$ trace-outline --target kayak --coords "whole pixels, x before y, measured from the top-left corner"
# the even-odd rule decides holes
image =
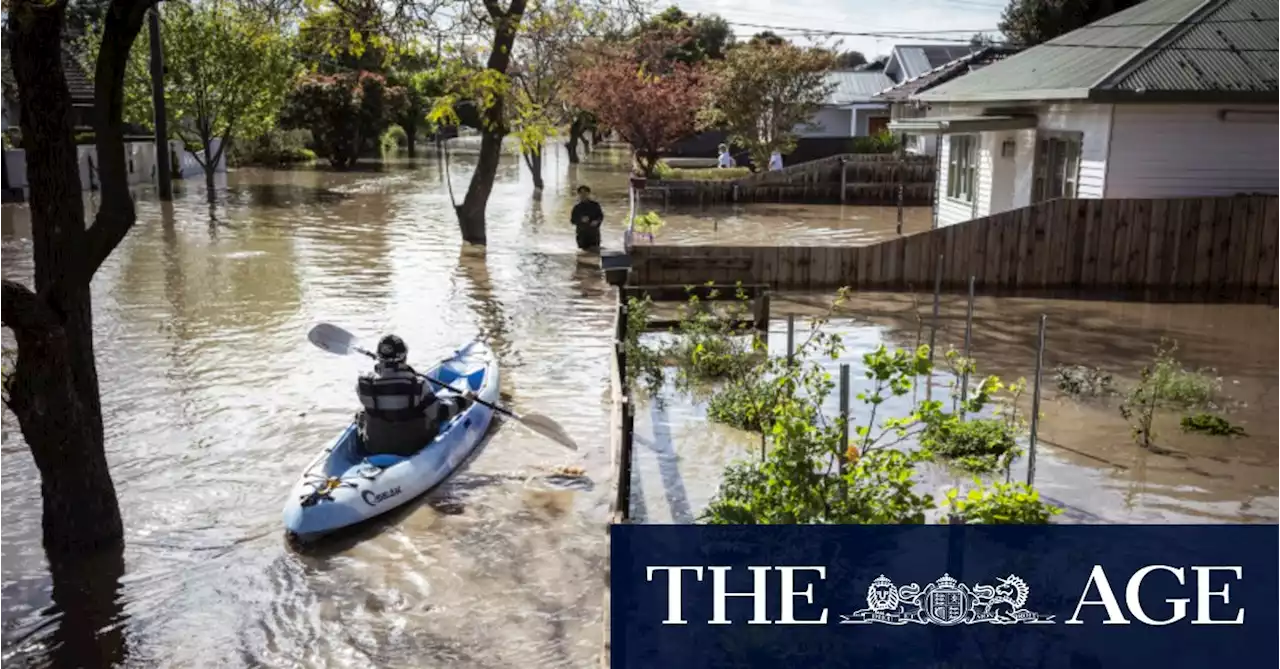
[[[365,521],[397,508],[427,492],[448,478],[470,455],[485,435],[492,420],[493,409],[474,402],[442,427],[434,440],[412,455],[368,454],[363,449],[355,421],[305,469],[290,493],[284,508],[284,526],[290,538],[306,541]],[[461,391],[471,390],[482,400],[493,404],[499,400],[499,372],[496,356],[484,343],[476,341],[461,348],[437,365],[425,371],[425,375]],[[442,397],[454,396],[454,392],[432,382],[432,387]]]

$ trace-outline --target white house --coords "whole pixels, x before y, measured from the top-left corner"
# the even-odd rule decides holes
[[[925,117],[893,121],[891,130],[940,137],[935,225],[948,225],[1054,198],[1171,198],[1278,192],[1277,98],[1277,4],[1272,0],[1151,0],[911,97],[927,106]]]
[[[797,128],[797,136],[813,138],[821,137],[842,138],[874,135],[886,129],[889,121],[889,107],[885,102],[874,99],[879,92],[893,85],[892,81],[880,71],[854,71],[840,70],[829,72],[826,76],[828,83],[833,84],[834,88],[827,101],[810,122]]]

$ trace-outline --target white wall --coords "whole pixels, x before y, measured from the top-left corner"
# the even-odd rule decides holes
[[[1110,165],[1105,191],[1108,198],[1145,198],[1223,196],[1244,192],[1277,193],[1278,175],[1277,156],[1280,152],[1277,130],[1277,105],[1155,105],[1117,104],[1115,110],[1109,158]],[[1223,108],[1271,112],[1253,122],[1222,121],[1217,113]]]
[[[1015,189],[1017,185],[1017,154],[1004,156],[1004,142],[1010,141],[1016,142],[1019,133],[1015,131],[983,133],[979,151],[979,173],[977,213],[979,217],[1002,212],[1014,208]]]
[[[1073,131],[1082,133],[1082,141],[1079,180],[1077,196],[1081,198],[1103,198],[1106,190],[1107,160],[1112,133],[1111,123],[1112,105],[1073,103],[1049,105],[1038,110],[1038,131]],[[1028,171],[1033,167],[1033,162],[1025,164]],[[1034,144],[1031,155],[1034,160]],[[1020,162],[1019,169],[1024,168]]]
[[[958,223],[969,220],[975,217],[975,204],[947,197],[947,171],[950,155],[950,145],[949,136],[944,135],[939,146],[937,169],[938,180],[936,184],[937,200],[936,227],[941,227]]]
[[[824,107],[818,111],[810,122],[811,125],[801,124],[796,127],[796,134],[801,137],[850,137],[853,131],[853,112],[849,109],[830,107]]]

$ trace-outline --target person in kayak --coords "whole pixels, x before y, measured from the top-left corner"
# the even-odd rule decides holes
[[[373,373],[359,376],[357,390],[363,409],[360,421],[360,437],[368,454],[412,455],[427,445],[438,435],[439,429],[468,406],[475,395],[469,391],[461,397],[437,395],[429,384],[416,375],[407,364],[407,345],[397,335],[387,335],[380,340],[376,350],[377,362]]]
[[[592,198],[590,187],[583,185],[576,190],[580,200],[571,211],[571,223],[576,227],[576,239],[579,249],[584,251],[599,249],[601,242],[600,228],[604,217],[604,213],[599,203]]]

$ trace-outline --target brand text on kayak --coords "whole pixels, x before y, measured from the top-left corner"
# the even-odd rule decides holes
[[[365,502],[371,506],[376,505],[381,502],[401,494],[401,488],[398,486],[381,493],[375,493],[371,490],[367,490],[362,493],[362,497]]]

